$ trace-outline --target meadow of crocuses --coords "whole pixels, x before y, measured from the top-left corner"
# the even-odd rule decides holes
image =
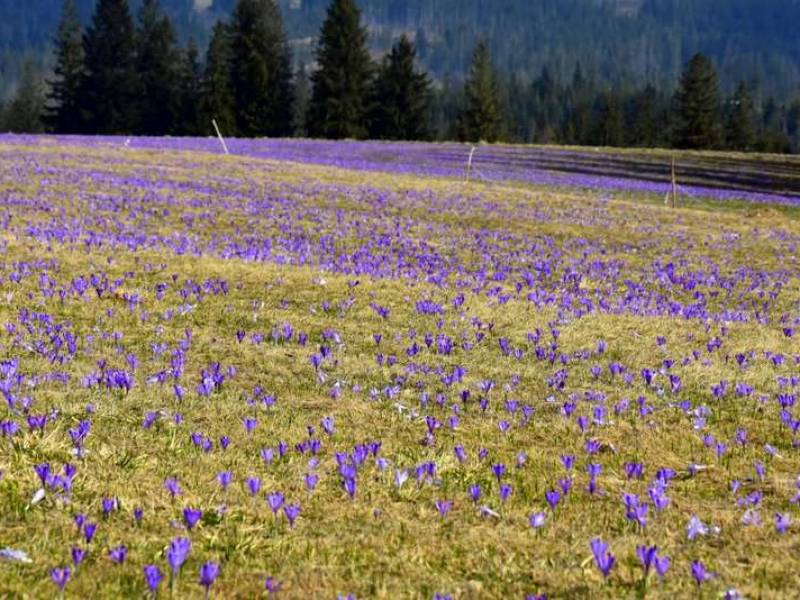
[[[800,589],[800,408],[800,220],[790,191],[697,187],[704,201],[669,210],[649,189],[600,176],[577,183],[545,169],[482,166],[483,176],[463,182],[463,147],[445,159],[443,147],[338,143],[290,142],[231,142],[232,155],[222,156],[214,140],[143,140],[4,136],[0,146],[0,596],[31,598],[207,597],[218,598],[785,598]]]

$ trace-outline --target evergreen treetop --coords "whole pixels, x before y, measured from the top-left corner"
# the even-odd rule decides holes
[[[464,89],[465,105],[459,123],[460,137],[466,141],[481,141],[494,142],[501,138],[502,132],[502,121],[498,85],[487,43],[480,41],[476,47],[473,56],[469,76]]]
[[[235,102],[232,87],[230,71],[231,58],[230,29],[223,21],[218,21],[214,27],[206,55],[206,62],[201,85],[201,127],[203,131],[213,132],[213,127],[210,121],[215,120],[222,133],[227,136],[236,135]]]
[[[52,78],[48,82],[47,107],[45,119],[49,128],[58,133],[80,133],[82,126],[81,116],[79,110],[79,94],[83,71],[84,56],[82,42],[82,30],[74,0],[65,0],[62,11],[62,15],[54,42],[55,52],[55,64]]]
[[[137,126],[138,77],[136,67],[135,30],[127,0],[98,0],[92,20],[83,37],[84,60],[84,74],[80,91],[81,116],[87,131],[97,134],[116,134],[133,132]]]
[[[727,147],[734,150],[746,151],[754,149],[756,139],[756,116],[753,101],[746,83],[741,82],[729,103],[729,109],[726,128]]]
[[[360,21],[361,14],[355,0],[331,0],[321,30],[316,53],[317,69],[311,76],[312,91],[307,122],[309,134],[315,137],[339,138],[364,138],[367,133],[366,121],[368,97],[372,74],[372,65],[367,46],[367,33]]]
[[[719,109],[719,86],[717,74],[712,63],[703,55],[698,53],[692,58],[682,76],[676,96],[676,120],[675,145],[680,148],[692,149],[703,148],[715,148],[719,146],[720,138]]]
[[[157,0],[144,0],[139,12],[139,25],[136,35],[136,69],[138,76],[138,131],[147,135],[164,135],[170,131],[173,123],[179,115],[178,96],[178,79],[180,54],[176,47],[175,35],[170,19],[162,12]]]
[[[231,29],[231,81],[235,104],[235,114],[238,133],[243,136],[289,136],[292,131],[293,103],[291,56],[287,43],[280,11],[275,0],[239,0],[232,16]]]
[[[416,52],[414,46],[404,34],[385,57],[376,77],[373,91],[370,135],[375,138],[401,140],[423,140],[429,137],[430,122],[431,85],[427,74],[418,70],[415,64]]]

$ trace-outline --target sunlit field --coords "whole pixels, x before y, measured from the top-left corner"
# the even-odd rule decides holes
[[[800,388],[800,160],[678,154],[685,179],[677,209],[665,205],[667,156],[648,152],[604,175],[603,160],[625,162],[625,153],[570,159],[570,150],[481,147],[466,181],[469,146],[230,142],[232,155],[222,155],[217,141],[0,137],[0,597],[171,598],[714,598],[787,598],[800,589],[800,414],[795,406]],[[578,174],[554,166],[554,160],[592,162]],[[657,166],[642,178],[642,160]]]

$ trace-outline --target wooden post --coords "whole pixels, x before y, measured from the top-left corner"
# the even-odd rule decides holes
[[[466,182],[469,184],[472,167],[473,158],[476,148],[474,145],[471,150],[469,155],[467,167],[465,177]]]
[[[222,136],[215,119],[212,119],[212,123],[217,134],[219,140],[223,148],[225,154],[228,155],[229,153],[227,146]]]

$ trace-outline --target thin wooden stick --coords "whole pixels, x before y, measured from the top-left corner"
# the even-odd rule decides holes
[[[469,184],[472,167],[473,158],[476,148],[474,145],[471,150],[469,155],[466,173],[465,178],[466,182]]]
[[[228,155],[229,153],[227,146],[222,136],[218,126],[215,119],[212,119],[212,123],[214,127],[217,134],[219,140],[223,148],[225,154]]]

